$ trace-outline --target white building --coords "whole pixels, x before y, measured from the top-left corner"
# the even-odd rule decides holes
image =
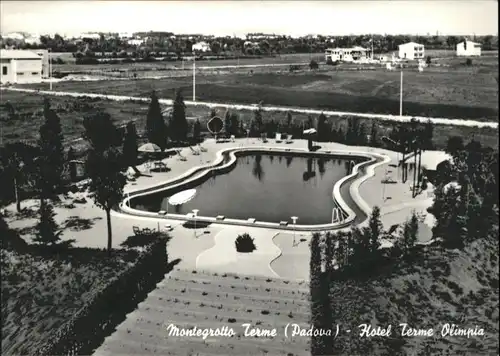
[[[0,78],[0,83],[4,84],[7,83],[38,83],[42,81],[42,57],[35,53],[30,51],[20,50],[6,50],[2,49],[0,52],[0,63],[1,67]]]
[[[127,44],[133,46],[140,46],[144,44],[145,42],[145,40],[141,39],[129,39],[128,41],[127,39]]]
[[[26,37],[24,40],[25,43],[28,44],[33,45],[37,45],[41,43],[40,41],[40,37],[38,36],[29,36],[31,37]]]
[[[11,33],[7,34],[2,36],[2,37],[7,39],[18,40],[20,41],[25,39],[25,38],[24,34],[20,33]]]
[[[81,33],[79,37],[80,39],[84,39],[99,40],[101,38],[100,34],[96,33]]]
[[[50,76],[49,69],[50,71],[49,64],[49,57],[50,55],[48,50],[44,49],[36,49],[38,50],[33,50],[31,51],[39,55],[42,59],[42,78],[47,78]]]
[[[465,41],[457,44],[456,48],[456,52],[457,56],[481,56],[481,44],[466,40]]]
[[[345,62],[351,62],[366,59],[367,50],[361,47],[354,47],[352,48],[330,48],[326,49],[325,54],[325,62],[338,62],[340,61]]]
[[[419,44],[414,42],[410,42],[408,43],[399,45],[399,58],[402,59],[414,60],[417,59],[423,59],[425,55],[424,45]]]
[[[203,42],[199,42],[192,45],[192,51],[201,52],[209,52],[211,49],[210,45],[205,42],[201,41]]]

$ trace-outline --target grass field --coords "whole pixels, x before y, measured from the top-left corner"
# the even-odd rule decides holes
[[[286,70],[276,70],[265,73],[244,74],[224,73],[214,74],[200,72],[196,79],[196,100],[231,103],[256,103],[262,100],[265,104],[356,112],[388,114],[399,114],[400,73],[396,71],[388,71],[379,67],[375,70],[356,70],[347,66],[343,69],[324,67],[318,72],[303,71],[291,74]],[[480,65],[467,67],[459,63],[448,67],[432,66],[421,73],[412,68],[405,69],[403,85],[403,114],[407,115],[498,121],[498,66],[491,65],[491,61],[487,61]],[[85,92],[145,97],[154,89],[159,93],[160,97],[172,98],[174,90],[181,90],[189,99],[192,92],[192,76],[187,76],[182,78],[122,80],[105,80],[88,82],[68,81],[55,84],[54,90],[62,91]],[[27,86],[42,89],[48,89],[48,83]]]
[[[72,54],[62,54],[60,58],[67,62],[64,64],[59,65],[55,64],[52,71],[66,72],[95,71],[130,70],[151,70],[153,69],[162,70],[174,68],[182,68],[182,61],[159,61],[148,63],[133,63],[111,64],[81,65],[76,64],[74,58],[70,58]],[[310,54],[284,54],[280,56],[273,57],[251,58],[234,59],[214,60],[201,60],[197,61],[197,65],[202,66],[220,66],[243,65],[281,64],[296,63],[309,63],[312,58],[319,62],[324,62],[324,53],[312,53]],[[185,61],[184,66],[191,66],[193,62]]]
[[[63,133],[66,146],[72,145],[76,150],[85,148],[85,141],[80,139],[83,132],[83,117],[93,110],[100,109],[109,113],[117,125],[123,125],[132,120],[135,121],[139,133],[144,132],[148,103],[129,102],[122,102],[107,100],[78,98],[59,96],[50,97],[52,107],[56,109],[61,119]],[[13,119],[4,106],[0,106],[0,123],[1,135],[3,143],[25,140],[36,142],[39,128],[43,121],[42,113],[43,99],[40,95],[8,91],[2,91],[2,103],[11,102],[16,110],[17,116]],[[499,141],[498,131],[490,128],[480,128],[442,125],[434,125],[434,144],[439,148],[443,148],[450,136],[474,137],[484,145],[497,148]],[[202,133],[208,134],[206,127],[209,115],[209,109],[201,107],[188,107],[187,112],[188,117],[198,117],[202,124]],[[275,112],[265,112],[264,121],[284,122],[286,118],[285,113]],[[253,119],[254,113],[248,110],[234,110],[242,121],[248,124]],[[395,126],[390,122],[380,121],[378,126],[380,134],[386,134]],[[343,127],[345,132],[346,122],[344,118],[334,117],[328,119],[331,125]],[[308,120],[307,114],[293,114],[294,123],[298,123]],[[219,115],[224,115],[227,110],[220,108],[216,110]],[[371,120],[362,120],[370,127]]]

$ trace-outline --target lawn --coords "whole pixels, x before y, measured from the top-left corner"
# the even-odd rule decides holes
[[[196,79],[196,99],[202,101],[252,104],[262,101],[268,105],[275,105],[355,112],[387,114],[399,114],[400,73],[396,71],[388,71],[376,65],[361,70],[352,65],[343,65],[338,67],[323,66],[317,73],[308,70],[290,73],[287,68],[280,70],[276,69],[262,73],[220,73],[200,72]],[[432,66],[421,73],[414,68],[407,68],[404,73],[403,90],[403,114],[408,115],[480,120],[485,121],[497,121],[498,113],[498,67],[477,64],[470,68],[459,63],[453,66]],[[172,98],[174,90],[182,90],[189,99],[192,92],[192,78],[189,74],[183,77],[161,79],[105,80],[87,82],[61,82],[54,85],[54,91],[84,92],[143,97],[148,95],[152,89],[156,89],[161,97]],[[27,86],[42,89],[48,89],[48,83]]]
[[[133,119],[140,133],[144,132],[148,107],[147,103],[134,102],[130,101],[122,102],[99,99],[92,99],[57,96],[50,96],[52,108],[58,108],[57,112],[61,119],[63,133],[66,146],[72,145],[76,150],[85,148],[85,142],[81,139],[83,131],[83,117],[95,109],[102,109],[109,113],[117,125],[123,125]],[[36,143],[39,128],[43,120],[42,113],[43,99],[41,95],[8,91],[2,91],[2,104],[9,102],[13,105],[18,115],[13,119],[3,104],[0,108],[0,122],[2,126],[2,139],[3,143],[25,140]],[[490,128],[481,128],[440,125],[434,125],[434,144],[439,148],[443,148],[450,136],[474,137],[484,145],[497,148],[499,140],[498,131]],[[188,117],[199,117],[201,122],[202,133],[209,134],[206,125],[210,109],[198,106],[190,106],[187,110]],[[286,115],[280,112],[264,112],[264,121],[285,122]],[[253,118],[254,113],[248,110],[234,110],[242,121],[248,125]],[[387,134],[394,126],[392,122],[380,121],[378,126],[380,134]],[[344,127],[345,133],[346,119],[338,117],[333,117],[328,119],[331,125]],[[308,119],[307,114],[293,113],[293,120],[297,124]],[[226,109],[218,108],[217,113],[221,116],[225,115]],[[370,127],[371,120],[362,120]],[[127,83],[115,81],[117,85]],[[146,88],[142,94],[148,95]],[[172,93],[167,97],[173,97]]]

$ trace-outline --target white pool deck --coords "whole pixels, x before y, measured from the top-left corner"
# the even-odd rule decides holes
[[[302,279],[309,268],[309,249],[306,241],[293,248],[292,243],[293,234],[289,231],[281,231],[273,229],[212,224],[205,228],[195,230],[182,227],[180,221],[136,217],[112,212],[113,247],[119,248],[121,243],[133,234],[133,225],[142,228],[164,228],[166,224],[170,224],[175,228],[170,232],[172,238],[167,247],[169,260],[181,259],[177,268],[196,269],[220,272],[228,272]],[[413,209],[418,213],[426,212],[433,200],[424,192],[415,198],[411,198],[411,177],[405,185],[398,180],[398,168],[388,166],[398,162],[398,153],[376,148],[348,146],[336,143],[320,143],[320,151],[361,151],[385,154],[391,158],[391,162],[375,169],[375,175],[364,182],[359,189],[359,193],[370,207],[377,206],[381,207],[382,221],[387,230],[391,225],[402,223],[409,218]],[[180,161],[175,155],[164,160],[170,171],[157,173],[150,172],[150,176],[141,176],[134,182],[126,184],[125,193],[156,186],[181,175],[191,168],[213,161],[220,150],[235,147],[258,145],[273,147],[279,145],[272,140],[266,143],[253,139],[239,139],[235,142],[217,143],[212,139],[204,141],[203,145],[208,151],[194,156],[189,148],[182,149],[182,153],[188,160]],[[93,204],[92,199],[83,204],[75,204],[75,208],[69,209],[59,206],[55,207],[56,221],[62,225],[70,216],[89,220],[91,227],[77,231],[65,230],[62,239],[76,239],[75,246],[86,247],[105,248],[107,244],[107,231],[105,213]],[[234,247],[234,240],[238,235],[247,231],[255,240],[258,249],[252,254],[237,254]],[[22,234],[27,238],[32,233],[28,230],[36,224],[36,219],[16,220],[12,218],[6,219],[12,228],[23,229]],[[307,140],[295,140],[286,147],[305,149],[307,145]],[[388,175],[399,183],[384,185],[380,181]],[[22,207],[39,205],[38,200],[22,201]],[[296,235],[308,240],[311,234],[301,233]],[[16,210],[13,204],[6,208],[12,212]],[[139,170],[147,173],[146,168],[139,165]]]

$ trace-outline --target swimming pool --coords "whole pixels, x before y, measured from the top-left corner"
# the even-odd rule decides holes
[[[298,216],[297,224],[306,225],[330,224],[332,220],[332,209],[337,206],[332,195],[334,184],[351,173],[353,166],[369,159],[365,157],[331,155],[296,152],[238,152],[236,162],[227,169],[217,172],[213,170],[200,180],[196,180],[174,189],[167,189],[132,198],[129,205],[133,209],[148,212],[168,211],[169,213],[185,215],[198,208],[200,216],[213,217],[222,215],[230,219],[246,220],[252,218],[262,222],[278,223],[282,221],[291,222],[291,216]],[[166,206],[169,197],[179,191],[196,187],[197,193],[193,200],[180,206]],[[349,192],[349,183],[341,185],[340,193],[344,201],[354,212],[359,219],[365,219],[365,214],[353,201]],[[223,163],[228,163],[228,156],[224,155]]]

